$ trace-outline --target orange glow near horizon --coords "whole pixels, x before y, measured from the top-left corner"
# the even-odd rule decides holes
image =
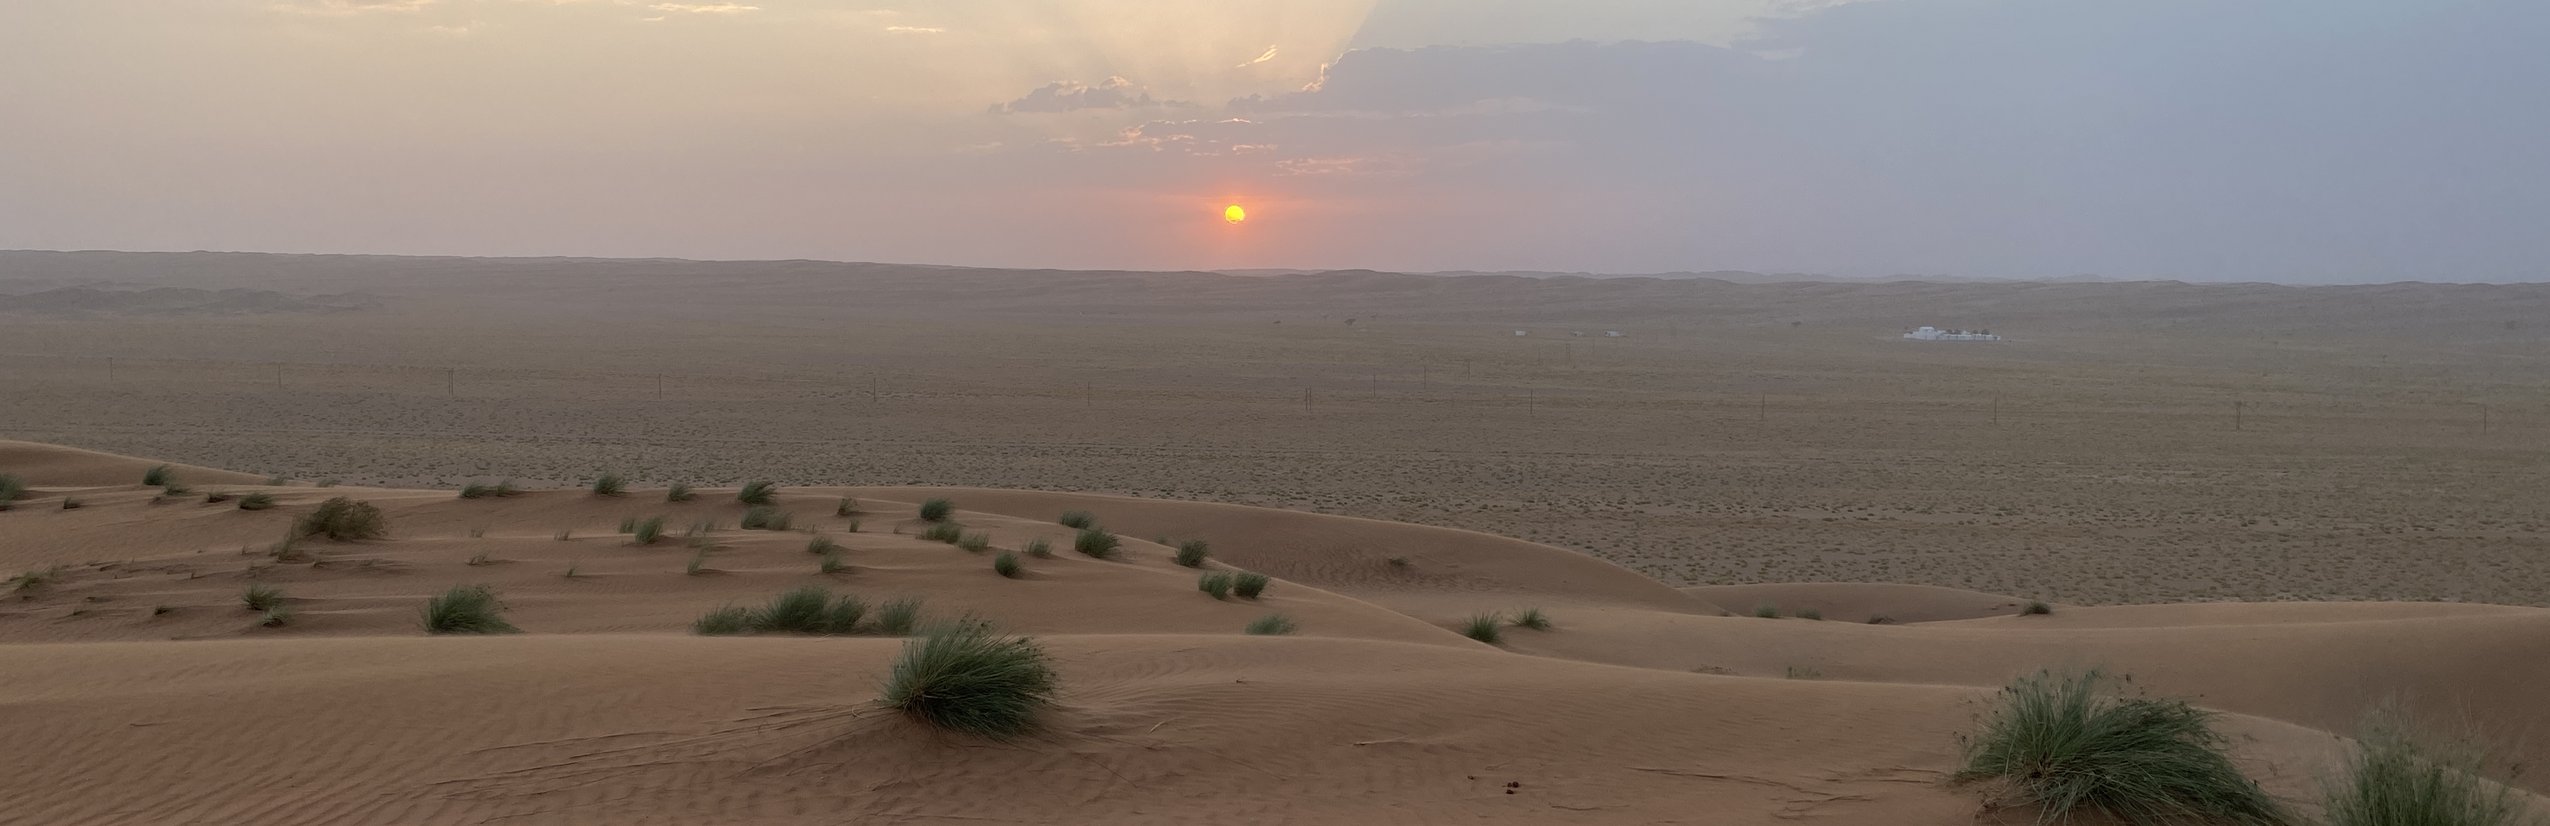
[[[1242,224],[1249,218],[1247,212],[1241,205],[1233,204],[1226,207],[1223,211],[1223,218],[1227,223],[1235,225]]]

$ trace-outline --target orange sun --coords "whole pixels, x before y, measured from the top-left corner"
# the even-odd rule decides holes
[[[1223,217],[1226,222],[1236,225],[1244,222],[1249,218],[1246,211],[1241,205],[1233,204],[1226,207],[1223,213]]]

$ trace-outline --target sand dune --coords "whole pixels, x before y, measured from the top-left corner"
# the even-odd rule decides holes
[[[936,487],[785,487],[793,531],[743,531],[732,487],[671,504],[655,489],[610,498],[570,489],[465,501],[449,490],[319,487],[198,468],[177,469],[198,490],[270,491],[280,506],[252,512],[135,484],[153,461],[36,444],[0,442],[0,466],[42,492],[0,516],[0,567],[51,574],[0,602],[0,693],[18,747],[0,759],[0,823],[734,823],[947,822],[1194,823],[1200,812],[1241,823],[1976,823],[1979,793],[1945,781],[1979,701],[2012,676],[2047,667],[2102,666],[2225,713],[2243,762],[2275,794],[2307,797],[2357,714],[2394,696],[2425,712],[2488,721],[2528,763],[2550,758],[2550,716],[2534,688],[2550,680],[2550,609],[2473,605],[2315,602],[2076,607],[2020,617],[2015,597],[1915,586],[1812,584],[1675,589],[1584,554],[1489,534],[1264,508],[1084,494]],[[878,599],[918,596],[934,616],[974,615],[1044,640],[1058,655],[1064,703],[1037,737],[1005,745],[935,734],[869,704],[899,643],[881,638],[707,638],[687,632],[700,614],[812,583]],[[498,587],[523,637],[426,638],[416,616],[427,596],[463,582]],[[308,544],[280,559],[271,550],[297,515],[336,494],[372,501],[391,519],[388,540]],[[1006,580],[979,554],[916,538],[920,501],[952,498],[957,520],[1007,550],[1048,538],[1058,552]],[[1260,600],[1212,600],[1161,541],[1208,540],[1213,562],[1277,577]],[[1543,608],[1557,625],[1486,646],[1451,630],[1467,615]],[[1057,515],[1083,509],[1126,540],[1114,561],[1075,555]],[[715,522],[704,543],[633,544],[619,522],[660,516],[675,529]],[[268,628],[239,599],[250,582],[283,588],[296,616]],[[1299,623],[1295,637],[1248,637],[1241,627],[1272,611]],[[817,535],[838,544],[850,569],[826,575],[806,548]],[[1755,604],[1818,609],[1827,621],[1750,617]]]

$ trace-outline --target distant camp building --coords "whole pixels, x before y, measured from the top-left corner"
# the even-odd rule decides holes
[[[1904,333],[1902,338],[1906,340],[1929,341],[2002,341],[2002,337],[1985,330],[1942,329],[1930,326],[1922,326],[1912,331]]]

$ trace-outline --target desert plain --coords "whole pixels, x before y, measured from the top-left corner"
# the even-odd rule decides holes
[[[2244,769],[2305,809],[2360,715],[2383,702],[2486,729],[2509,766],[2550,756],[2550,285],[1819,282],[1728,273],[1657,278],[1002,271],[873,264],[0,252],[0,469],[29,488],[0,519],[0,703],[17,747],[0,760],[0,823],[1923,823],[2028,822],[1949,778],[1980,705],[2015,674],[2096,666],[2222,714]],[[1036,737],[992,743],[927,730],[870,702],[902,642],[888,637],[695,636],[694,619],[811,584],[1035,634],[1056,656],[1061,700]],[[467,583],[494,587],[523,634],[455,640],[418,629],[425,599]],[[381,507],[388,539],[275,547],[294,520],[336,495]],[[998,551],[1064,545],[1002,577],[983,554],[920,538],[919,506],[942,497]],[[1190,539],[1210,543],[1206,566],[1272,576],[1259,598],[1214,598],[1172,554]],[[1072,554],[1065,512],[1086,511],[1125,540],[1115,560]],[[742,530],[739,486],[774,482],[788,530]],[[1471,618],[1536,609],[1552,621],[1487,644],[1460,633]],[[1992,329],[2000,342],[1905,342],[1916,325]],[[639,545],[621,528],[657,516],[700,534]],[[241,606],[252,585],[281,591],[289,622]],[[519,495],[463,500],[458,488],[511,482]],[[1272,613],[1297,626],[1288,636],[1242,633]],[[2550,791],[2539,774],[2505,774],[2527,796]],[[630,482],[617,497],[586,489],[606,472]],[[165,464],[187,495],[142,480]]]

